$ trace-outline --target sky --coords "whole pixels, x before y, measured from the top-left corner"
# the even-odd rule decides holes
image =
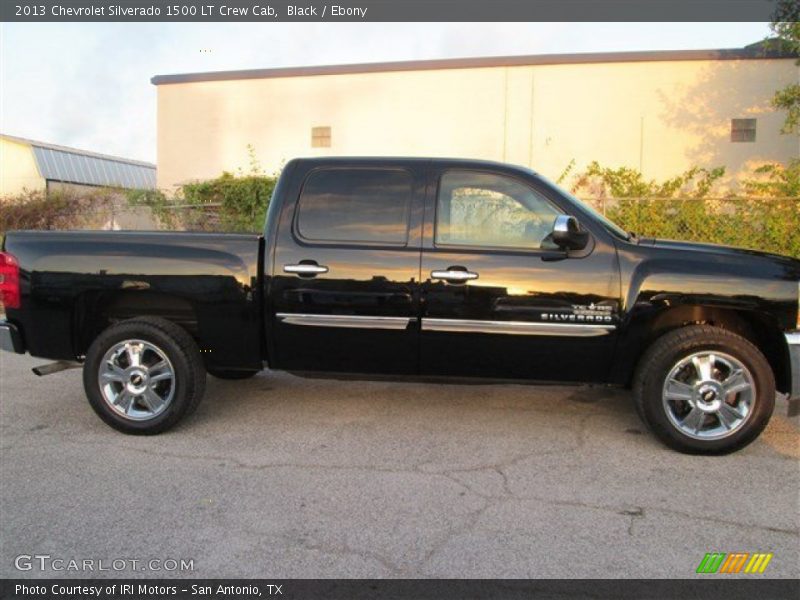
[[[182,23],[129,24],[103,23],[1,23],[0,28],[0,132],[103,153],[156,162],[156,87],[149,82],[153,75],[191,72],[463,57],[584,52],[722,48],[738,48],[764,39],[769,33],[768,23],[284,23],[204,24]]]

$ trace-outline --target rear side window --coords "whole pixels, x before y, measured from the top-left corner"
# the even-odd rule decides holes
[[[412,177],[407,171],[396,169],[322,169],[314,172],[307,178],[300,197],[297,221],[297,230],[301,237],[309,241],[338,242],[402,245],[407,242],[409,208],[412,194]]]

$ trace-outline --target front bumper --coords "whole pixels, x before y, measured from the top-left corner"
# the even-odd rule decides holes
[[[789,400],[800,401],[800,330],[793,332],[789,332],[785,334],[789,354],[791,377],[791,388],[789,394]]]
[[[17,327],[11,323],[4,321],[0,321],[0,349],[11,352],[20,353],[24,353],[25,349],[22,337]]]

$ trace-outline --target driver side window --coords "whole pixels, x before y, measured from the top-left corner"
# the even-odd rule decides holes
[[[447,245],[539,249],[553,229],[553,223],[559,212],[549,201],[529,187],[511,178],[489,173],[466,171],[449,171],[441,177],[437,201],[435,241],[437,245]]]

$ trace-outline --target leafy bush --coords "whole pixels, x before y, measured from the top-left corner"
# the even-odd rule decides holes
[[[637,198],[654,197],[665,198],[677,196],[704,198],[710,191],[714,183],[724,175],[725,167],[716,167],[710,170],[698,167],[694,167],[679,175],[659,183],[654,180],[647,180],[640,171],[626,167],[614,168],[602,167],[597,161],[593,161],[583,173],[576,175],[572,190],[574,194],[583,191],[599,197],[626,198]]]
[[[220,228],[227,231],[258,231],[262,229],[266,213],[276,183],[278,178],[259,175],[236,176],[225,171],[220,177],[207,181],[182,185],[183,197],[187,205],[201,206],[219,205],[218,215]]]
[[[779,164],[766,164],[754,170],[757,178],[744,181],[744,187],[747,194],[766,197],[800,197],[800,159],[792,159],[787,166]]]
[[[261,231],[272,194],[278,177],[258,175],[237,176],[225,171],[221,176],[214,179],[182,185],[174,196],[169,196],[160,191],[146,190],[132,190],[127,193],[128,202],[135,206],[148,206],[164,228],[187,230],[238,232],[256,232]]]
[[[767,251],[800,258],[800,198],[751,198],[657,198],[623,199],[606,203],[606,215],[626,230],[635,232],[641,236],[707,242]]]
[[[132,189],[125,192],[126,198],[129,205],[134,206],[145,206],[150,208],[154,217],[155,217],[163,228],[172,230],[191,229],[184,221],[181,216],[174,208],[174,202],[167,197],[163,192],[157,190],[137,189]]]
[[[113,199],[113,191],[99,190],[93,193],[81,193],[64,191],[47,193],[42,190],[33,191],[27,190],[21,193],[0,198],[0,236],[9,230],[30,229],[65,229],[77,227],[87,222],[88,218],[93,217],[108,209]]]
[[[246,232],[257,232],[262,230],[267,209],[279,175],[266,175],[262,170],[255,156],[254,147],[247,145],[251,168],[247,174],[240,170],[236,173],[224,172],[219,176],[213,179],[183,184],[172,197],[158,191],[140,190],[128,192],[128,201],[133,205],[147,205],[165,228],[211,231]]]
[[[725,174],[724,166],[709,170],[695,167],[662,182],[647,179],[637,170],[625,167],[607,168],[594,161],[582,172],[574,176],[572,190],[623,228],[641,236],[706,242],[757,249],[792,256],[800,256],[800,160],[793,160],[786,166],[775,164],[766,165],[754,170],[755,178],[746,180],[743,186],[749,197],[713,198],[709,196],[715,182]]]

